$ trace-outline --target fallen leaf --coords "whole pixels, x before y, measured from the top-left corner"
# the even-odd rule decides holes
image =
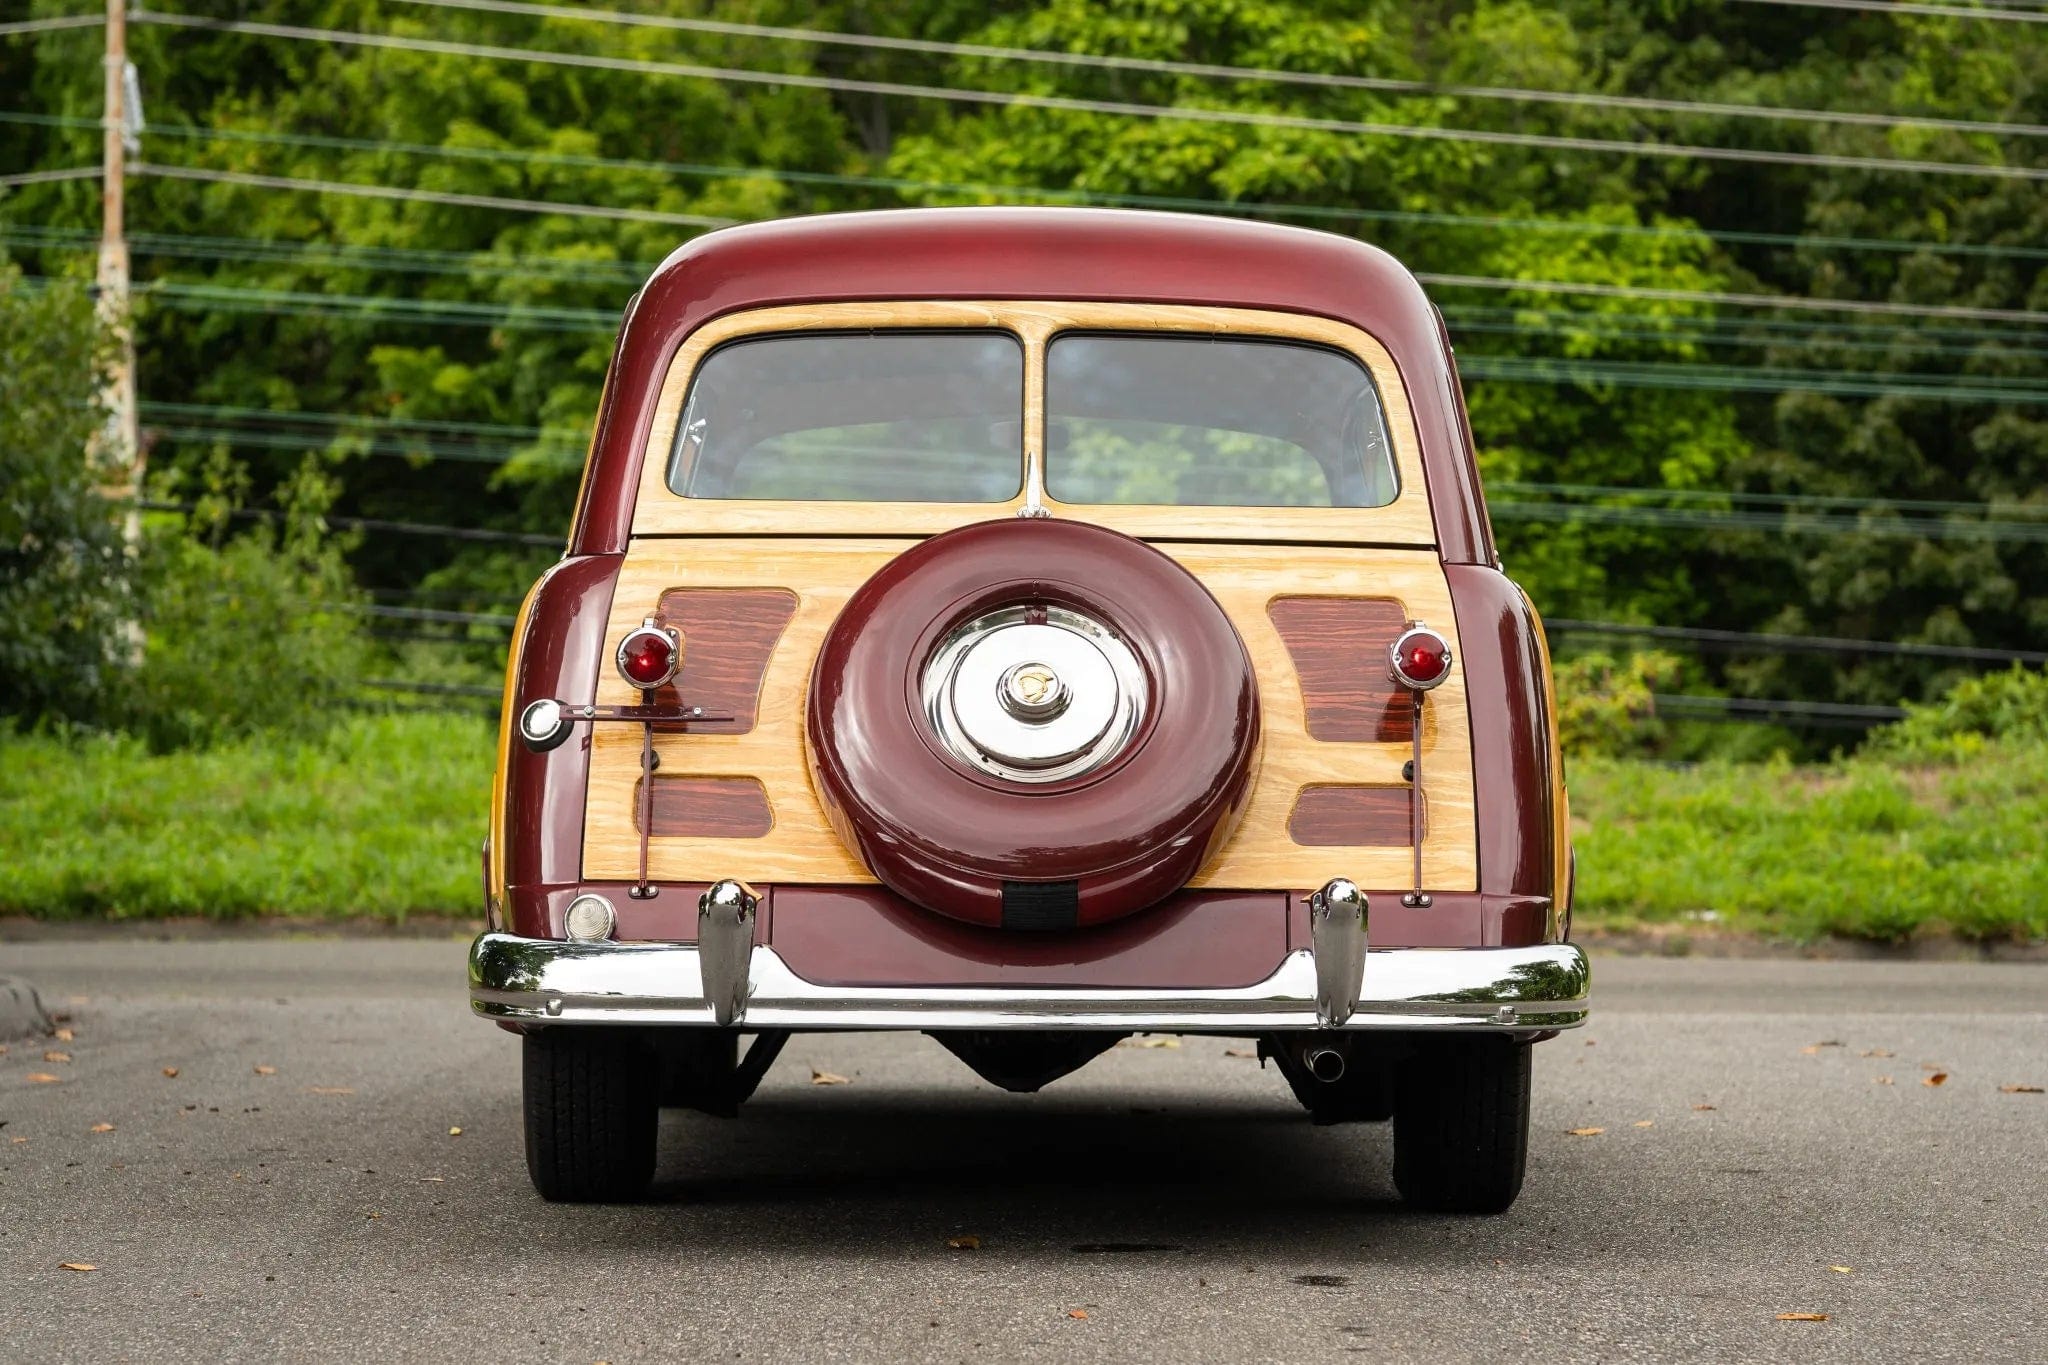
[[[1126,1038],[1120,1042],[1119,1046],[1147,1049],[1178,1049],[1181,1045],[1179,1039],[1173,1036],[1150,1036]]]
[[[167,1078],[176,1078],[180,1073],[180,1068],[173,1066],[162,1068],[162,1075]]]
[[[62,1078],[54,1074],[43,1072],[31,1072],[26,1075],[25,1080],[33,1084],[48,1084],[61,1083]]]
[[[958,1250],[979,1250],[981,1246],[981,1239],[975,1235],[963,1235],[948,1238],[946,1242],[947,1249]]]
[[[1649,1128],[1654,1126],[1654,1120],[1643,1120],[1639,1121],[1635,1121],[1633,1125],[1635,1128],[1642,1129]]]
[[[1874,1084],[1889,1086],[1894,1084],[1893,1078],[1887,1075],[1872,1077]]]
[[[462,1136],[463,1130],[460,1126],[451,1126],[448,1131],[448,1135],[452,1137]]]
[[[1075,1309],[1069,1311],[1067,1315],[1070,1319],[1081,1320],[1087,1320],[1089,1315],[1085,1309]]]
[[[1921,1064],[1921,1070],[1931,1072],[1946,1070],[1945,1066],[1938,1064]]]
[[[1258,1055],[1256,1049],[1226,1048],[1223,1056],[1234,1058],[1250,1058],[1255,1059]]]
[[[1943,1085],[1948,1078],[1948,1073],[1944,1071],[1936,1071],[1922,1079],[1922,1085],[1936,1087]]]
[[[105,1122],[101,1122],[91,1126],[88,1131],[95,1134],[112,1132],[115,1131],[115,1125]]]
[[[9,1140],[14,1145],[26,1145],[30,1140],[24,1136],[17,1136]]]
[[[2039,1094],[2044,1093],[2043,1087],[2029,1084],[2009,1084],[1999,1086],[2001,1093],[2018,1094]]]
[[[1827,1267],[1832,1272],[1847,1274],[1853,1273],[1853,1268],[1846,1265],[1836,1265],[1832,1264]]]
[[[276,1074],[276,1069],[274,1066],[259,1064],[253,1068],[255,1074],[259,1076],[267,1076]]]
[[[321,1095],[352,1095],[357,1092],[352,1088],[346,1087],[334,1087],[310,1086],[305,1088],[306,1093]]]
[[[8,1051],[8,1047],[4,1044],[0,1044],[0,1055],[6,1055]]]
[[[1896,1054],[1890,1049],[1875,1048],[1861,1052],[1860,1056],[1867,1058],[1891,1058]]]
[[[70,1053],[59,1050],[48,1050],[43,1055],[43,1061],[51,1063],[70,1063],[73,1059]]]
[[[75,1031],[68,1027],[55,1029],[54,1037],[59,1042],[70,1042],[75,1041]]]
[[[1567,1135],[1578,1137],[1588,1137],[1603,1134],[1606,1130],[1602,1127],[1581,1127],[1567,1130]]]
[[[1695,1104],[1691,1106],[1694,1111],[1708,1112],[1716,1110],[1716,1106],[1709,1104]]]
[[[81,1262],[64,1262],[59,1264],[59,1268],[77,1272],[96,1272],[98,1268],[95,1264]]]
[[[1824,1322],[1829,1320],[1829,1315],[1824,1313],[1815,1313],[1794,1312],[1790,1313],[1780,1313],[1776,1315],[1776,1321]]]
[[[815,1085],[842,1085],[851,1083],[847,1077],[812,1066],[811,1084]]]

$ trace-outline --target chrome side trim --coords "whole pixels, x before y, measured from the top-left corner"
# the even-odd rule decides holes
[[[748,962],[743,1019],[749,1029],[1110,1029],[1231,1033],[1318,1027],[1316,965],[1310,951],[1291,952],[1268,979],[1247,987],[1228,989],[1155,989],[1039,987],[863,987],[819,985],[797,976],[770,946],[754,946]],[[575,943],[486,933],[474,942],[469,965],[472,1007],[486,1017],[547,1023],[609,1023],[713,1026],[724,1022],[705,987],[704,964],[695,945],[639,942]],[[1588,1013],[1589,969],[1584,951],[1568,943],[1516,948],[1378,949],[1366,953],[1363,996],[1342,1029],[1451,1028],[1522,1032],[1575,1027]]]

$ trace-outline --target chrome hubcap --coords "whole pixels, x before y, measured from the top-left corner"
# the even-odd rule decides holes
[[[1104,624],[1076,611],[1054,607],[1036,613],[1016,606],[989,613],[957,627],[941,643],[921,679],[922,700],[935,732],[949,751],[974,768],[1018,782],[1045,783],[1082,775],[1105,764],[1125,747],[1143,715],[1147,700],[1144,674],[1131,650]]]

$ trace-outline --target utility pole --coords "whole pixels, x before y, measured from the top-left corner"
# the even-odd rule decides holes
[[[133,499],[139,496],[142,476],[133,331],[129,318],[130,260],[124,224],[126,158],[140,125],[139,95],[126,51],[127,0],[106,0],[103,159],[103,229],[97,268],[97,311],[116,339],[118,349],[103,392],[110,415],[97,452],[109,494]],[[124,522],[131,547],[141,535],[139,509],[131,506]]]

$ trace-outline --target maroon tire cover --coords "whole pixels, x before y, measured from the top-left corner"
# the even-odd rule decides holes
[[[823,639],[811,678],[806,720],[807,755],[829,818],[880,881],[916,904],[953,918],[991,926],[1049,929],[1103,922],[1143,909],[1182,886],[1234,827],[1249,789],[1259,732],[1259,699],[1250,659],[1230,620],[1202,585],[1166,555],[1132,538],[1091,524],[1057,519],[1015,518],[972,524],[927,540],[890,561],[852,596]],[[1148,691],[1145,713],[1127,744],[1101,767],[1074,778],[1028,785],[975,769],[949,751],[924,711],[922,675],[943,640],[962,624],[1007,607],[1067,608],[1109,626],[1136,657]]]

